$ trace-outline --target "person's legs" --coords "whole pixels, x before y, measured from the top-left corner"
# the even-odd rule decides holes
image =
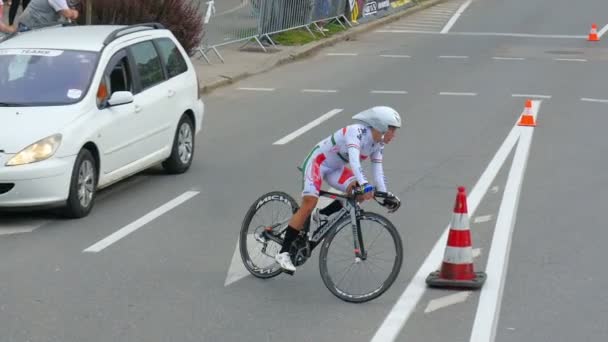
[[[9,11],[9,25],[11,25],[12,26],[16,17],[19,7],[21,3],[21,0],[12,0]],[[22,1],[26,1],[28,0],[24,0]]]

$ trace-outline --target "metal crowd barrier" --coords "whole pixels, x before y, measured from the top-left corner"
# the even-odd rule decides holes
[[[210,63],[206,53],[212,49],[224,64],[223,59],[217,48],[226,45],[241,42],[249,43],[254,40],[266,53],[266,48],[262,41],[276,46],[270,35],[304,27],[315,38],[314,34],[310,27],[312,26],[323,35],[326,35],[318,23],[337,19],[338,23],[345,27],[339,19],[343,19],[349,25],[351,24],[346,17],[346,12],[349,0],[217,0],[221,1],[230,1],[234,4],[232,8],[218,13],[215,9],[215,0],[205,1],[205,6],[201,6],[205,12],[201,14],[204,19],[204,34],[199,51],[208,63]]]

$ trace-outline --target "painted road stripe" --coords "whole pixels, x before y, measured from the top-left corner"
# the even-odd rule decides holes
[[[283,145],[291,141],[312,128],[327,120],[337,114],[343,111],[343,109],[334,109],[316,119],[292,133],[273,143],[273,145]]]
[[[539,38],[546,39],[544,38],[559,39],[586,39],[588,36],[578,35],[561,35],[533,34],[511,33],[485,32],[450,32],[445,35],[477,36],[494,36],[507,37],[530,38]],[[407,33],[430,34],[437,35],[442,33],[432,31],[410,30],[377,30],[374,32],[381,33]]]
[[[608,30],[608,24],[606,24],[598,33],[598,38],[601,38]]]
[[[579,62],[587,62],[587,59],[579,59],[563,58],[554,58],[555,61],[562,61]]]
[[[52,221],[49,220],[39,219],[25,219],[21,217],[2,217],[2,223],[0,223],[0,235],[9,235],[23,233],[29,233]]]
[[[472,2],[472,0],[468,0],[459,7],[457,11],[452,17],[441,31],[442,34],[448,33],[449,31],[459,18],[466,9]]]
[[[358,56],[358,53],[327,53],[327,56]]]
[[[303,89],[302,92],[307,93],[337,93],[337,90],[321,89]]]
[[[491,220],[492,220],[493,216],[491,215],[486,215],[482,216],[479,216],[474,219],[474,223],[482,223],[487,222]]]
[[[581,98],[581,101],[589,102],[604,103],[608,103],[608,100],[604,99],[600,99],[586,98]]]
[[[494,60],[525,60],[525,58],[517,57],[493,57]]]
[[[407,94],[407,91],[401,91],[383,90],[372,90],[371,93],[374,94]]]
[[[448,224],[440,238],[437,241],[427,257],[414,276],[373,337],[371,342],[390,342],[395,341],[403,327],[416,307],[417,304],[427,289],[426,278],[430,273],[436,271],[438,266],[442,263],[445,248],[450,228],[450,224]],[[474,215],[481,200],[487,191],[518,140],[521,132],[522,127],[518,126],[516,123],[470,193],[468,199],[469,211],[469,215]]]
[[[456,304],[460,303],[465,302],[470,295],[472,291],[463,291],[436,299],[430,301],[425,309],[424,313],[430,313],[437,310]]]
[[[445,59],[467,59],[470,57],[468,56],[448,56],[444,55],[442,56],[438,56],[438,58]]]
[[[482,288],[470,340],[472,342],[494,342],[497,324],[501,306],[504,286],[508,265],[512,237],[524,175],[527,165],[532,138],[534,129],[522,129],[511,167],[500,207],[486,266],[487,280]],[[537,117],[540,103],[533,100],[532,109],[533,115]]]
[[[407,55],[380,55],[380,57],[389,58],[411,58],[411,56]]]
[[[512,94],[512,97],[519,97],[528,98],[547,99],[551,99],[552,97],[553,96],[549,95],[531,94]]]
[[[478,93],[460,92],[440,92],[439,95],[456,96],[476,96],[477,94]]]
[[[239,90],[250,91],[259,91],[270,92],[275,91],[275,88],[265,88],[247,87],[241,87],[237,89]]]
[[[157,218],[199,194],[199,191],[188,191],[183,194],[170,201],[154,210],[137,220],[124,227],[93,245],[84,250],[83,252],[90,252],[97,253],[123,238]]]

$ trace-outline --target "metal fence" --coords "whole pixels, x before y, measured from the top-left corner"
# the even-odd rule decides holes
[[[205,31],[199,51],[209,63],[206,53],[212,49],[222,62],[224,61],[217,48],[226,45],[241,42],[249,43],[255,42],[266,52],[266,45],[276,46],[270,35],[304,27],[314,37],[313,29],[318,31],[321,35],[325,35],[318,23],[326,21],[335,20],[342,25],[344,25],[339,19],[343,19],[346,24],[351,25],[346,17],[346,12],[349,0],[217,0],[226,2],[231,1],[234,7],[220,11],[215,10],[217,3],[213,0],[204,2],[202,17],[205,21]]]

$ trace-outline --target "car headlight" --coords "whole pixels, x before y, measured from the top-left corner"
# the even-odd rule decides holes
[[[60,145],[62,138],[61,134],[56,134],[40,140],[30,145],[11,158],[6,164],[6,166],[15,166],[27,164],[42,161],[49,158],[54,155]]]

